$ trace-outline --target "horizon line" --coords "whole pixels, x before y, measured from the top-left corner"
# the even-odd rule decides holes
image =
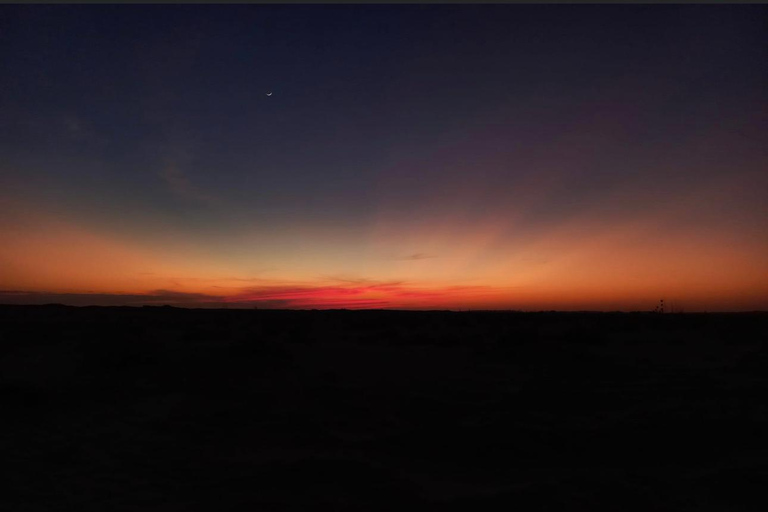
[[[730,314],[768,314],[768,310],[725,311],[721,310],[703,311],[672,311],[660,312],[652,310],[566,310],[546,309],[534,310],[512,309],[449,309],[425,309],[413,308],[409,309],[395,308],[272,308],[250,307],[190,307],[167,304],[155,305],[74,305],[59,303],[33,304],[22,304],[0,303],[0,307],[48,307],[71,308],[97,308],[164,309],[178,309],[200,311],[289,311],[336,312],[340,311],[357,312],[406,312],[410,313],[427,312],[478,313],[525,313],[600,314],[610,314],[615,313],[630,314],[681,315]]]

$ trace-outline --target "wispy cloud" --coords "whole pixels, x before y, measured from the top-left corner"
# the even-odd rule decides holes
[[[202,190],[198,187],[191,183],[187,175],[174,163],[168,165],[160,171],[159,175],[165,182],[171,192],[175,195],[180,198],[200,204],[211,205],[218,202],[218,198]]]
[[[262,301],[281,301],[293,308],[317,308],[340,307],[353,309],[358,308],[428,308],[460,303],[465,300],[482,295],[500,292],[489,287],[477,286],[419,287],[401,281],[375,282],[361,279],[360,282],[349,282],[324,286],[274,286],[254,287],[225,299],[234,303],[258,303]]]
[[[385,308],[395,309],[449,307],[456,307],[464,302],[501,292],[484,286],[456,286],[429,288],[410,285],[399,281],[390,282],[344,283],[334,285],[274,285],[244,288],[219,294],[189,293],[160,289],[141,294],[67,293],[23,291],[0,291],[0,303],[11,304],[40,304],[57,303],[80,306],[95,305],[113,306],[168,305],[188,307],[218,307],[227,306],[247,308],[251,307],[301,309],[318,309],[339,308],[352,309]]]
[[[422,253],[415,253],[409,255],[396,257],[392,259],[399,260],[420,260],[434,258],[438,256]]]
[[[400,285],[404,283],[401,281],[382,281],[369,278],[359,277],[352,277],[333,275],[324,275],[320,276],[322,280],[337,283],[344,285],[366,286],[373,287],[391,285]]]

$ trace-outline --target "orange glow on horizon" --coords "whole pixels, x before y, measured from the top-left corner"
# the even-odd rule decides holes
[[[64,302],[77,295],[76,304],[123,303],[131,305],[169,303],[192,307],[265,307],[315,309],[333,308],[581,310],[651,310],[662,297],[688,311],[768,309],[768,263],[759,255],[768,254],[766,238],[745,237],[709,223],[700,228],[674,220],[691,205],[678,203],[642,218],[607,219],[588,212],[537,231],[520,230],[524,211],[490,211],[479,221],[462,220],[460,216],[437,218],[426,215],[410,222],[382,213],[363,238],[344,235],[344,229],[318,230],[302,239],[298,231],[288,229],[281,235],[257,234],[258,244],[249,245],[249,237],[238,233],[231,246],[242,245],[234,256],[227,252],[228,246],[207,247],[202,241],[176,236],[177,244],[161,244],[154,238],[140,239],[83,225],[61,215],[46,215],[43,209],[23,208],[6,202],[0,233],[5,242],[0,249],[0,302]],[[297,240],[305,240],[306,252],[297,251]]]

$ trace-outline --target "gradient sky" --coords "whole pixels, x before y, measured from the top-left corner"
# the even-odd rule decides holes
[[[0,303],[157,304],[216,307],[649,310],[661,299],[687,311],[768,309],[768,7],[757,5],[254,5],[156,5],[0,6]]]

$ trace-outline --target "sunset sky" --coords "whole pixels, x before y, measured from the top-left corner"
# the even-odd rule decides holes
[[[594,310],[652,310],[660,299],[686,311],[768,310],[768,5],[251,5],[0,5],[0,303],[127,305],[160,304],[194,307]]]

